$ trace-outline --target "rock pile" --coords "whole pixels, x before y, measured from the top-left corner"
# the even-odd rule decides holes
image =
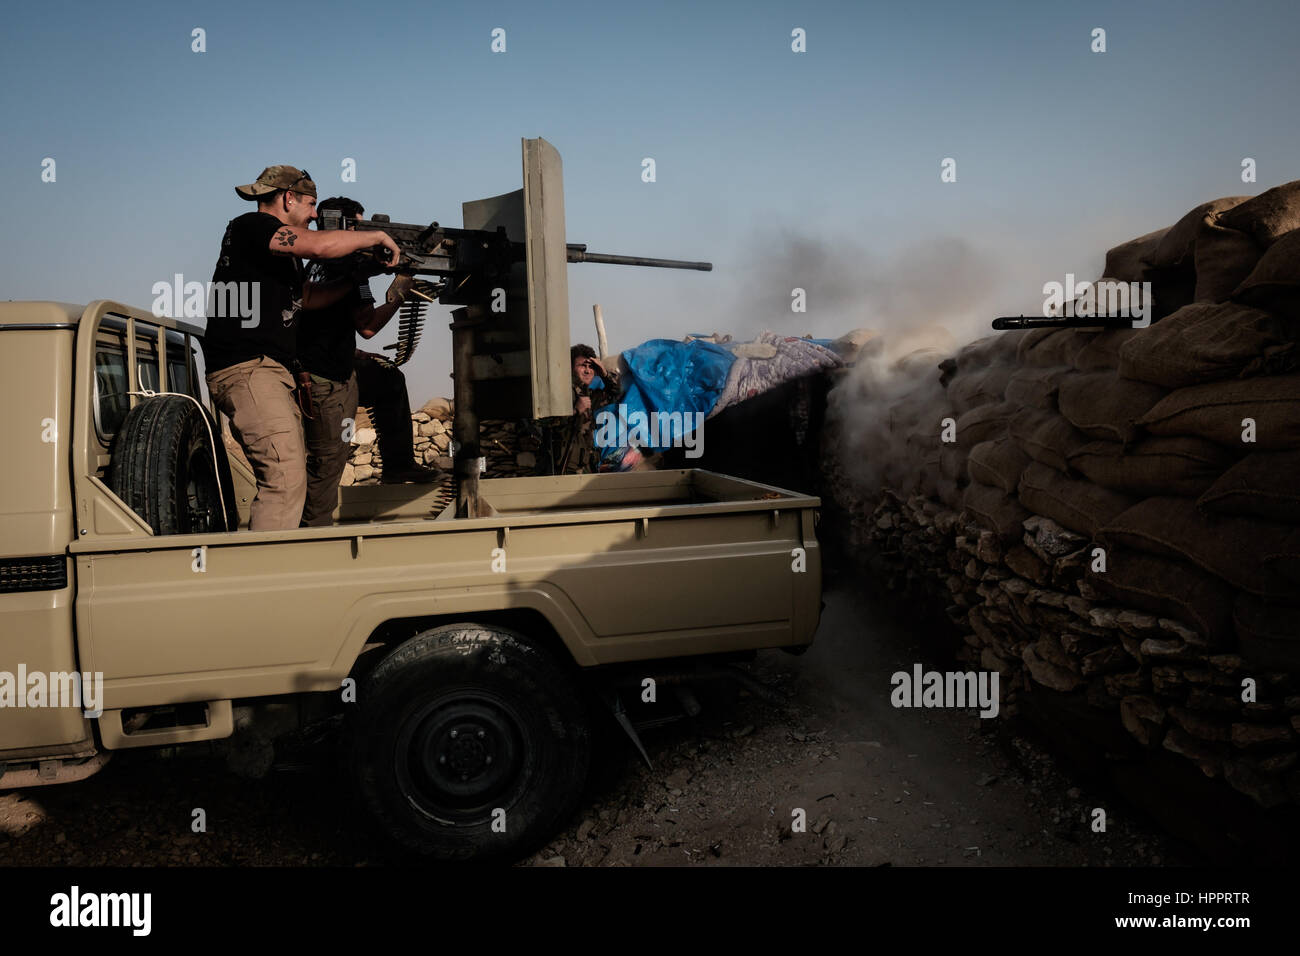
[[[537,441],[519,421],[483,420],[480,424],[480,447],[487,460],[484,476],[490,478],[536,475]],[[415,461],[450,474],[453,468],[451,445],[453,424],[453,406],[448,398],[433,398],[411,416]],[[357,412],[353,448],[340,485],[377,484],[381,478],[383,462],[375,428],[367,410],[361,407]]]
[[[831,461],[842,499],[884,582],[915,597],[939,601],[966,641],[965,659],[1004,674],[1011,689],[1032,683],[1080,698],[1121,725],[1139,745],[1178,753],[1266,807],[1300,798],[1300,483],[1300,181],[1246,199],[1236,197],[1198,206],[1174,226],[1110,250],[1105,277],[1125,282],[1150,282],[1157,320],[1147,328],[1111,330],[1041,329],[982,338],[940,364],[940,373],[891,407],[890,431],[914,468],[894,467],[882,490],[854,488],[844,464]],[[831,427],[853,428],[852,419],[839,416]],[[832,435],[828,448],[853,447]]]

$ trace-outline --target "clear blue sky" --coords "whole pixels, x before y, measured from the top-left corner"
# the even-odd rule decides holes
[[[270,163],[290,163],[310,170],[326,196],[344,192],[397,220],[460,224],[460,202],[519,188],[519,138],[544,135],[563,155],[569,240],[598,251],[713,260],[710,275],[575,264],[569,271],[573,340],[593,340],[590,305],[603,303],[613,348],[715,328],[745,337],[765,327],[834,336],[855,327],[942,321],[967,329],[1000,313],[1039,308],[1042,284],[1070,272],[1095,278],[1107,246],[1172,222],[1193,205],[1216,196],[1253,193],[1300,176],[1295,2],[937,3],[125,3],[9,5],[0,44],[0,170],[7,227],[0,236],[0,297],[85,301],[106,296],[149,307],[155,281],[210,278],[225,222],[248,209],[232,192]],[[450,392],[449,333],[435,316],[408,371],[413,400]],[[790,314],[789,289],[807,287],[809,313]],[[358,182],[344,185],[338,177],[345,156],[357,160]],[[1258,183],[1240,182],[1241,158],[1258,161]],[[1090,52],[1092,28],[1106,29],[1107,53]],[[944,157],[957,160],[957,183],[939,181]],[[656,159],[657,183],[641,182],[642,157]],[[506,30],[507,52],[491,53],[491,30]],[[57,162],[57,183],[40,181],[45,156]],[[807,31],[807,53],[790,51],[795,27]],[[206,53],[191,52],[193,28],[206,30]]]

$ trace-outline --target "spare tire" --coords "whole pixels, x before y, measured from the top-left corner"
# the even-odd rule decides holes
[[[108,486],[159,535],[236,531],[239,522],[229,465],[223,443],[212,440],[221,434],[209,415],[194,402],[178,395],[144,398],[129,411],[115,436]]]

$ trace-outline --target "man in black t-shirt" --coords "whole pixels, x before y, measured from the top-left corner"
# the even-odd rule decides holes
[[[351,450],[350,437],[344,432],[343,421],[354,417],[359,404],[376,406],[375,423],[384,460],[384,479],[390,481],[430,481],[438,475],[413,464],[411,417],[404,379],[398,368],[377,355],[363,360],[356,348],[356,335],[369,339],[379,332],[401,306],[413,283],[410,276],[397,276],[391,284],[384,304],[376,306],[367,281],[348,259],[315,262],[312,267],[312,282],[328,283],[350,279],[355,285],[337,302],[325,308],[299,328],[298,351],[303,369],[310,374],[313,418],[304,424],[307,449],[307,494],[301,522],[303,526],[328,526],[337,501],[337,489]],[[320,203],[317,211],[338,210],[346,220],[355,220],[365,212],[360,203],[345,197],[333,197]]]
[[[251,530],[276,530],[298,528],[306,493],[306,456],[299,409],[295,401],[296,328],[302,310],[320,309],[341,299],[356,283],[304,284],[300,258],[336,259],[375,245],[387,248],[389,260],[395,264],[401,251],[385,232],[309,231],[308,226],[315,217],[316,189],[308,174],[290,165],[267,167],[253,184],[235,187],[240,198],[258,202],[258,210],[238,217],[228,224],[213,279],[203,346],[208,389],[218,409],[230,418],[232,434],[240,444],[257,480],[257,493],[251,504]]]

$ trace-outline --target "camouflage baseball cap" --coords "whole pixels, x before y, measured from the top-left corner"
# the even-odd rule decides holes
[[[235,187],[238,195],[245,200],[255,200],[265,195],[281,189],[289,190],[313,197],[317,196],[316,186],[306,171],[287,165],[275,165],[265,168],[254,183]]]

